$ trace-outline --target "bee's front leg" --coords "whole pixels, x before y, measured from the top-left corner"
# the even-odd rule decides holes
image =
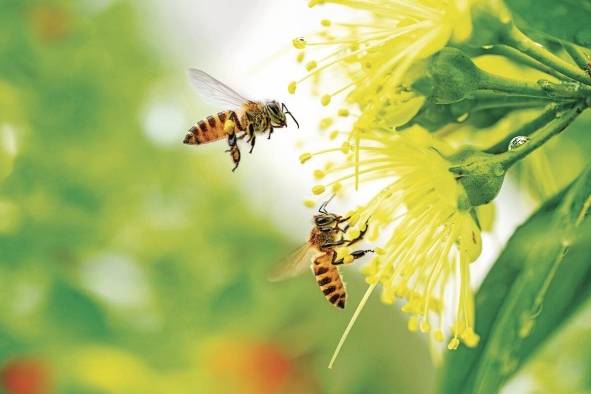
[[[241,156],[240,151],[237,145],[237,140],[236,135],[233,131],[232,133],[228,135],[228,144],[230,148],[230,149],[226,150],[226,152],[230,152],[234,165],[232,172],[234,172],[237,168],[239,164]]]
[[[266,139],[270,140],[271,138],[271,136],[274,131],[274,129],[272,125],[270,125],[269,130],[268,138]]]
[[[351,256],[353,257],[353,260],[359,259],[368,253],[374,253],[374,250],[359,250],[351,252]],[[344,262],[344,258],[336,259],[336,255],[335,253],[333,259],[332,264],[335,265],[342,265]]]
[[[361,231],[360,232],[359,236],[352,240],[348,241],[347,245],[349,246],[354,244],[363,239],[365,235],[368,230],[368,226],[369,218],[365,223],[364,229]],[[347,227],[348,229],[348,226]]]

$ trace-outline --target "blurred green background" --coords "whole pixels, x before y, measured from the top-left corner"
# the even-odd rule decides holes
[[[213,151],[198,155],[180,143],[186,129],[162,130],[163,134],[177,133],[179,142],[172,147],[157,146],[142,132],[142,119],[151,89],[176,71],[174,60],[154,52],[140,32],[137,8],[119,1],[97,11],[86,2],[1,0],[0,13],[0,385],[6,393],[337,393],[387,392],[422,393],[432,390],[433,370],[424,339],[407,333],[404,321],[373,299],[332,372],[326,365],[351,312],[337,310],[326,304],[310,276],[281,284],[266,283],[267,271],[297,245],[284,239],[263,216],[252,214],[241,198],[223,155]],[[351,300],[358,300],[363,289],[360,275],[347,275]]]
[[[364,288],[360,275],[345,271],[351,301],[345,312],[331,308],[323,299],[310,275],[277,285],[266,282],[267,272],[297,245],[283,236],[266,217],[254,213],[240,197],[241,190],[229,170],[229,160],[215,149],[199,154],[180,143],[186,128],[171,129],[163,119],[149,137],[143,127],[152,92],[169,79],[179,81],[179,68],[174,59],[149,45],[136,3],[117,1],[100,8],[91,1],[44,1],[0,0],[0,391],[10,394],[74,393],[432,393],[438,352],[431,352],[424,337],[409,333],[398,310],[380,305],[376,296],[369,302],[333,370],[327,370],[328,360]],[[591,384],[580,377],[587,375],[589,343],[573,345],[589,328],[586,314],[527,368],[533,376],[543,376],[548,387],[562,387],[563,372],[547,373],[557,352],[577,367],[574,391]],[[154,137],[178,134],[178,144],[154,144]],[[518,383],[514,387],[535,387]]]

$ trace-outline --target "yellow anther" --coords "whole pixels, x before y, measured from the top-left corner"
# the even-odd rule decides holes
[[[322,170],[318,169],[315,169],[313,173],[314,177],[319,180],[325,177],[326,174]]]
[[[315,202],[315,201],[310,199],[306,199],[305,201],[304,199],[304,205],[309,208],[314,208],[316,203]]]
[[[380,297],[381,302],[385,304],[393,304],[396,298],[393,290],[392,287],[388,286],[384,286]]]
[[[434,339],[438,342],[443,342],[445,337],[444,338],[444,333],[440,330],[438,330],[434,332]]]
[[[332,140],[336,139],[338,137],[339,131],[337,130],[333,130],[329,135],[329,139]]]
[[[303,37],[299,37],[292,40],[292,45],[297,49],[304,49],[306,46],[306,41]]]
[[[309,153],[304,153],[300,155],[299,159],[301,164],[303,164],[309,160],[311,159],[312,155]]]
[[[327,27],[331,26],[332,22],[328,19],[322,19],[321,21],[321,25],[325,27]]]
[[[408,330],[412,332],[416,332],[418,329],[418,320],[417,316],[413,316],[415,315],[411,316],[408,322]]]
[[[321,130],[325,130],[329,128],[333,123],[333,119],[331,118],[324,118],[320,121],[319,126],[319,127]]]
[[[448,349],[451,350],[456,350],[459,346],[460,342],[458,338],[457,337],[453,337],[448,344]]]
[[[326,106],[330,104],[331,100],[331,96],[329,95],[323,95],[321,98],[321,104],[324,106]]]
[[[315,185],[312,189],[312,193],[316,195],[319,195],[325,192],[326,189],[325,186],[321,185]]]
[[[296,57],[296,61],[299,63],[303,62],[303,61],[305,57],[305,52],[301,51],[300,53],[299,51]]]
[[[475,347],[478,343],[480,338],[474,331],[472,327],[468,326],[463,331],[461,335],[461,337],[464,343],[469,347]]]
[[[337,182],[338,183],[333,184],[331,188],[332,192],[335,194],[337,194],[342,188],[342,184]]]
[[[349,116],[350,113],[348,109],[346,108],[342,108],[338,110],[338,116],[345,117]]]
[[[312,60],[307,63],[305,67],[306,67],[307,71],[311,71],[317,67],[317,62]]]
[[[297,86],[297,82],[295,81],[293,81],[289,83],[288,87],[288,91],[290,94],[294,94],[296,91]]]
[[[429,323],[426,318],[422,320],[420,324],[420,328],[421,332],[425,333],[430,331],[431,327]]]
[[[380,247],[377,247],[374,249],[376,254],[381,256],[385,254],[385,250],[384,249]]]
[[[341,146],[341,152],[344,154],[348,154],[350,151],[351,147],[349,143],[350,142],[345,141]]]

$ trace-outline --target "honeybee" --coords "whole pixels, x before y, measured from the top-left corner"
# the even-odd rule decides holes
[[[347,231],[348,225],[343,228],[339,225],[347,222],[350,218],[346,218],[327,211],[326,207],[332,198],[320,205],[318,212],[313,218],[313,227],[310,233],[307,243],[286,258],[279,266],[279,270],[271,275],[270,280],[277,281],[290,278],[304,271],[309,264],[315,276],[316,281],[328,302],[339,308],[344,309],[346,302],[346,290],[338,266],[344,263],[344,258],[337,259],[336,247],[343,245],[350,246],[362,240],[367,230],[367,221],[364,229],[356,239],[346,240],[342,235]],[[354,260],[358,259],[369,253],[373,253],[373,250],[358,250],[350,253]]]
[[[233,172],[237,169],[241,157],[237,142],[248,136],[247,142],[251,145],[249,153],[252,153],[256,140],[256,133],[264,134],[268,130],[268,140],[276,128],[287,127],[286,115],[290,115],[299,129],[299,124],[286,105],[275,100],[257,101],[247,99],[223,83],[201,70],[189,69],[188,74],[190,84],[201,98],[210,104],[225,109],[223,111],[199,121],[189,129],[183,141],[184,144],[193,144],[197,145],[211,142],[227,138],[229,149],[225,152],[229,152],[234,163]],[[237,136],[240,131],[242,135]]]

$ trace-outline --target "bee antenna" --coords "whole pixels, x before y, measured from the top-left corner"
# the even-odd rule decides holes
[[[326,208],[327,206],[332,200],[336,195],[337,194],[333,194],[327,201],[323,202],[321,206],[320,206],[318,211],[321,213],[327,213]]]
[[[296,125],[299,130],[299,124],[291,112],[290,112],[285,104],[286,103],[282,103],[282,109],[284,112],[285,113],[290,115],[293,120],[296,124]]]

